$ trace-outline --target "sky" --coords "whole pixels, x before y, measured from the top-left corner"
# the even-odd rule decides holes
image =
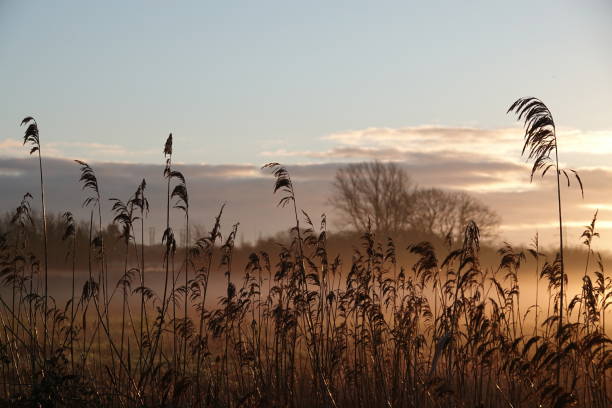
[[[416,184],[468,191],[501,213],[500,239],[528,242],[537,229],[547,243],[555,240],[555,213],[552,179],[529,181],[529,166],[521,159],[522,129],[505,110],[519,96],[538,96],[549,106],[558,125],[561,164],[579,170],[585,185],[584,201],[574,187],[563,191],[570,244],[599,207],[603,242],[612,242],[612,15],[610,0],[558,1],[304,2],[198,2],[112,1],[0,1],[0,188],[11,193],[0,196],[0,212],[14,208],[27,190],[37,195],[33,164],[21,142],[20,120],[29,114],[37,117],[47,166],[58,173],[50,178],[49,204],[51,211],[78,210],[83,194],[68,185],[78,180],[78,169],[69,159],[87,159],[98,172],[108,197],[130,195],[141,177],[161,186],[162,146],[169,131],[174,134],[174,158],[196,190],[199,223],[206,224],[224,201],[227,205],[228,224],[240,220],[246,240],[278,231],[291,221],[274,208],[270,178],[258,168],[269,160],[285,163],[294,171],[302,208],[312,213],[333,212],[327,201],[332,175],[341,163],[375,159],[397,161],[408,168]]]

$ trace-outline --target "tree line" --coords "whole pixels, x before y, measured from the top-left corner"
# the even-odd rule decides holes
[[[463,191],[445,190],[434,187],[418,187],[404,168],[394,162],[375,161],[350,164],[339,169],[335,175],[333,194],[330,202],[337,210],[344,225],[359,231],[365,231],[369,228],[379,233],[395,234],[409,230],[416,230],[434,235],[449,242],[456,242],[468,221],[477,222],[483,237],[493,237],[500,222],[500,217],[489,207],[473,196]]]

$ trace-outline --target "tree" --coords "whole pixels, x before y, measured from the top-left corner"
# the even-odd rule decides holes
[[[409,228],[409,215],[412,211],[412,193],[413,185],[406,171],[394,163],[384,163],[376,161],[352,164],[339,169],[336,174],[334,184],[334,194],[330,203],[339,211],[343,220],[353,228],[360,231],[367,229],[370,222],[373,231],[382,231],[392,233]]]
[[[355,230],[364,231],[370,222],[373,231],[385,233],[395,233],[412,229],[433,234],[441,238],[455,241],[469,221],[474,221],[479,227],[484,237],[492,236],[500,220],[495,212],[474,197],[465,192],[447,191],[436,188],[415,188],[406,170],[395,163],[390,162],[384,163],[376,161],[348,165],[339,169],[336,174],[334,184],[334,193],[330,202],[337,210],[345,223]]]
[[[482,237],[492,237],[499,223],[499,218],[497,214],[483,203],[467,193],[459,191],[448,191],[437,188],[418,189],[413,195],[413,211],[410,218],[410,224],[414,229],[433,234],[452,242],[458,239],[469,221],[474,221],[478,226]]]

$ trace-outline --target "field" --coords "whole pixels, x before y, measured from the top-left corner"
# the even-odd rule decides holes
[[[591,248],[598,236],[596,215],[585,228],[583,249],[568,252],[562,240],[552,251],[543,251],[536,236],[531,246],[518,249],[507,243],[497,251],[481,240],[478,225],[468,221],[460,238],[450,243],[414,231],[392,236],[371,229],[348,235],[328,233],[325,217],[313,220],[301,210],[289,169],[275,162],[265,166],[279,200],[279,211],[289,211],[296,222],[278,245],[262,241],[246,248],[236,246],[237,224],[223,234],[223,207],[208,234],[187,238],[185,248],[176,243],[174,229],[190,230],[188,180],[172,162],[172,135],[164,145],[167,208],[149,208],[144,179],[127,202],[102,196],[94,168],[78,161],[90,219],[80,222],[69,213],[54,218],[45,214],[43,162],[38,127],[33,118],[25,118],[25,140],[40,163],[41,193],[35,195],[41,213],[33,214],[34,198],[27,194],[0,230],[2,291],[0,298],[0,396],[4,406],[235,407],[609,407],[612,394],[612,348],[605,328],[612,295],[612,281],[604,269],[606,260]],[[546,106],[536,99],[521,99],[511,107],[526,124],[525,153],[534,163],[532,175],[556,171],[558,188],[577,173],[558,168],[554,122]],[[144,237],[148,211],[165,211],[167,222],[162,244],[152,248],[134,237]],[[49,259],[57,259],[66,286],[58,294]],[[102,206],[112,205],[114,220],[103,220]],[[170,212],[181,215],[184,225],[170,224]],[[562,230],[561,198],[558,194],[559,226]],[[117,226],[109,234],[108,221]]]

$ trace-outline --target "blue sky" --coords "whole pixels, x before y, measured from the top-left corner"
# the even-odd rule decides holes
[[[260,152],[281,149],[301,151],[329,149],[333,144],[321,138],[335,132],[376,127],[399,127],[432,124],[492,128],[514,126],[513,120],[505,115],[505,109],[517,96],[537,95],[551,105],[559,123],[579,129],[612,129],[612,49],[612,5],[609,1],[331,2],[161,2],[3,1],[0,6],[0,90],[0,139],[19,137],[18,120],[27,113],[38,117],[46,141],[118,145],[131,152],[115,160],[159,162],[159,147],[168,131],[175,132],[177,159],[191,163],[261,163]],[[62,153],[79,154],[85,147],[63,145]],[[99,159],[114,159],[111,152]]]
[[[126,173],[145,174],[144,167],[116,167],[108,161],[134,165],[163,163],[162,146],[169,131],[175,133],[175,162],[190,164],[188,178],[203,192],[223,193],[223,197],[202,196],[200,220],[210,220],[223,200],[252,237],[262,232],[271,233],[282,228],[269,195],[255,197],[262,176],[257,167],[269,161],[280,161],[296,168],[310,196],[304,206],[314,214],[330,211],[325,193],[315,197],[317,191],[328,190],[337,163],[370,159],[397,160],[408,166],[418,184],[469,191],[503,214],[502,233],[526,243],[536,228],[554,242],[554,196],[551,182],[529,184],[529,171],[520,156],[522,133],[514,118],[504,113],[511,102],[520,96],[537,95],[550,106],[558,125],[561,162],[582,172],[586,190],[585,201],[579,200],[577,191],[567,192],[566,213],[571,234],[577,234],[599,207],[602,228],[612,229],[612,152],[612,2],[607,0],[557,1],[334,2],[252,1],[247,2],[63,1],[4,1],[0,2],[0,186],[10,186],[13,196],[0,198],[0,210],[12,209],[25,188],[36,189],[30,164],[13,160],[28,160],[18,124],[26,114],[38,118],[44,155],[58,160],[78,158],[90,161],[114,182],[106,185],[109,197],[132,192]],[[67,203],[69,193],[50,185],[50,210],[61,211],[80,202],[78,197]],[[65,178],[72,171],[70,162],[49,162]],[[258,204],[257,220],[248,210]]]

